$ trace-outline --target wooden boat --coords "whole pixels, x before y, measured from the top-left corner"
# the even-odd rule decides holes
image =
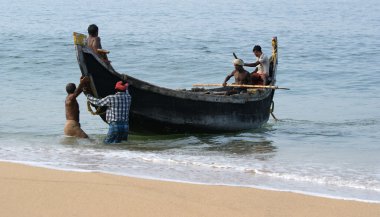
[[[251,93],[244,93],[227,96],[218,94],[223,88],[210,89],[202,91],[184,90],[175,90],[157,86],[141,80],[117,72],[103,61],[89,48],[85,46],[85,40],[86,36],[78,33],[74,33],[74,42],[76,49],[77,59],[82,75],[89,76],[91,81],[91,88],[95,97],[102,98],[114,93],[114,86],[117,81],[127,79],[129,84],[129,92],[132,97],[132,101],[130,113],[130,131],[135,132],[183,133],[192,132],[205,132],[209,133],[218,132],[233,132],[259,128],[268,121],[272,102],[275,91],[274,89],[260,89]],[[277,39],[275,36],[272,40],[273,51],[270,60],[270,85],[274,85],[276,81],[277,55]],[[97,108],[99,113],[107,108]],[[99,116],[105,121],[105,114]]]

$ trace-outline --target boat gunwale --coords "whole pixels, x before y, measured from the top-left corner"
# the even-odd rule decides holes
[[[170,97],[174,97],[179,98],[197,101],[201,101],[223,103],[244,104],[248,102],[259,101],[271,96],[273,89],[261,89],[257,91],[253,94],[249,93],[236,94],[228,96],[220,95],[206,94],[199,92],[192,92],[189,90],[175,90],[168,88],[162,87],[146,82],[125,74],[120,73],[109,67],[105,62],[101,60],[99,56],[94,53],[91,49],[86,46],[77,45],[80,49],[76,48],[77,52],[83,52],[90,55],[109,72],[120,79],[123,80],[127,79],[130,85],[136,88],[152,92]],[[78,61],[82,64],[86,65],[85,62],[81,63],[81,61]]]

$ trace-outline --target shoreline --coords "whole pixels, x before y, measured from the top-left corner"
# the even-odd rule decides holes
[[[380,204],[326,198],[311,196],[289,192],[274,191],[243,187],[238,187],[182,183],[129,177],[97,172],[78,172],[50,169],[9,162],[0,162],[0,190],[3,196],[0,200],[0,216],[7,216],[105,216],[121,216],[127,213],[131,216],[301,216],[361,216],[374,217],[380,215]]]
[[[307,196],[338,200],[358,202],[376,204],[380,205],[380,201],[360,199],[356,198],[351,198],[336,196],[328,195],[320,193],[315,193],[311,192],[294,190],[282,189],[278,189],[269,187],[255,186],[236,185],[230,184],[222,184],[214,183],[216,184],[208,183],[196,182],[186,181],[171,179],[158,178],[146,176],[137,176],[119,173],[114,172],[102,171],[98,170],[76,169],[69,169],[45,165],[34,162],[15,161],[9,160],[0,160],[0,164],[3,163],[19,164],[31,167],[43,168],[45,169],[62,171],[67,172],[90,173],[99,173],[137,179],[148,180],[163,182],[170,182],[182,184],[198,185],[213,186],[221,186],[230,187],[254,189],[266,191],[282,192],[289,193],[293,193]]]

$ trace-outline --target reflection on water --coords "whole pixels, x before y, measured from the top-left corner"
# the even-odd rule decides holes
[[[253,141],[239,140],[235,140],[224,144],[215,144],[211,145],[211,147],[206,148],[206,150],[211,151],[215,151],[226,152],[234,154],[239,154],[243,155],[252,154],[266,154],[275,152],[277,148],[276,147],[272,145],[272,141]]]
[[[76,146],[80,144],[79,141],[79,139],[75,137],[64,136],[64,137],[59,140],[59,143],[63,145],[69,145]]]
[[[267,124],[262,128],[239,133],[219,134],[167,134],[163,135],[155,134],[150,135],[133,133],[129,135],[129,140],[118,144],[104,144],[103,141],[105,135],[90,135],[91,139],[79,139],[72,137],[62,137],[59,142],[61,145],[68,146],[71,148],[84,148],[84,147],[106,151],[110,151],[114,150],[119,151],[126,151],[143,152],[147,153],[152,152],[156,153],[160,152],[164,153],[169,152],[175,152],[183,154],[189,153],[196,154],[201,154],[218,156],[229,155],[233,156],[238,155],[247,156],[251,156],[255,159],[264,161],[274,157],[278,148],[274,145],[272,140],[270,139],[271,135],[275,130],[271,124]]]
[[[92,139],[79,139],[72,137],[64,137],[58,142],[63,145],[83,147],[87,146],[95,149],[129,151],[148,152],[158,152],[179,151],[182,153],[192,152],[193,153],[200,153],[218,155],[222,155],[226,154],[231,155],[251,155],[258,160],[267,160],[274,157],[277,150],[277,147],[273,145],[273,141],[267,138],[264,132],[267,132],[272,129],[265,128],[260,129],[261,133],[256,132],[225,135],[213,134],[185,135],[187,134],[159,135],[148,136],[141,134],[134,134],[130,135],[129,140],[118,144],[105,144],[102,142],[105,135],[91,135]]]
[[[103,135],[91,135],[91,137],[89,138],[79,138],[68,136],[61,136],[58,142],[59,144],[70,147],[76,147],[91,146],[95,147],[99,146],[103,146]]]

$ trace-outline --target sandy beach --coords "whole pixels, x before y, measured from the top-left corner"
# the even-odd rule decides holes
[[[60,216],[170,216],[245,216],[259,217],[268,216],[310,217],[314,216],[335,217],[339,216],[350,217],[364,216],[369,217],[380,217],[380,204],[368,203],[331,199],[309,196],[293,193],[262,190],[250,188],[218,186],[211,186],[160,181],[126,177],[100,173],[70,172],[34,167],[18,164],[1,162],[0,167],[0,217],[17,217],[26,216],[31,217]]]

